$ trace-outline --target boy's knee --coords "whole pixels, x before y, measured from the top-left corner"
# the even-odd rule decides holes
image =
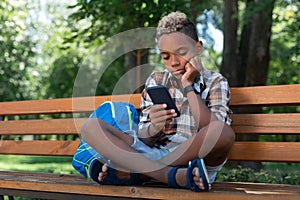
[[[232,145],[235,140],[235,134],[230,126],[229,127],[226,123],[217,120],[217,121],[212,122],[210,125],[216,137],[218,137],[217,148],[222,150],[223,149],[225,150],[231,148]]]
[[[223,133],[225,142],[226,144],[227,142],[227,145],[231,147],[233,143],[235,140],[235,134],[231,127],[226,124],[225,125]]]
[[[214,121],[208,126],[210,126],[209,130],[210,134],[211,134],[216,138],[216,142],[214,148],[213,146],[212,152],[214,152],[220,154],[228,154],[234,142],[235,138],[235,134],[230,126],[229,126],[225,123],[221,121]]]
[[[210,124],[211,128],[212,127],[211,131],[213,131],[215,137],[218,137],[217,141],[215,145],[208,155],[205,158],[206,162],[211,166],[214,166],[222,163],[226,159],[233,144],[235,139],[235,135],[233,131],[230,126],[229,127],[226,123],[219,121],[215,121]]]

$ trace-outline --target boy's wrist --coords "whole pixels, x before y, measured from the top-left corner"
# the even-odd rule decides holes
[[[188,93],[192,91],[194,92],[194,88],[192,84],[189,85],[184,87],[183,90],[184,96],[187,96]]]
[[[148,136],[150,137],[154,137],[158,135],[158,133],[162,130],[157,131],[159,130],[151,123],[148,130]]]
[[[193,82],[185,81],[187,82],[182,82],[182,84],[183,88],[193,85]]]

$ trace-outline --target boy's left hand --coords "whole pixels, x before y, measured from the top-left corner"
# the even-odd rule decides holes
[[[186,63],[185,68],[186,72],[183,75],[181,79],[181,80],[183,87],[189,86],[189,85],[193,84],[194,81],[197,76],[200,72],[201,68],[201,61],[199,57],[198,56],[194,56]]]

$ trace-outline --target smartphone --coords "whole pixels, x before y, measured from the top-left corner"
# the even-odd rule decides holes
[[[165,86],[159,85],[158,86],[154,86],[146,88],[146,90],[154,104],[165,104],[167,105],[167,109],[174,109],[177,114],[176,118],[180,116],[180,113],[175,103],[171,97],[171,96],[168,90]]]

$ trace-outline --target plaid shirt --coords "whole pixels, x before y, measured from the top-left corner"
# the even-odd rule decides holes
[[[164,133],[174,133],[168,136],[167,148],[172,148],[177,146],[199,131],[198,127],[195,123],[187,97],[185,96],[172,75],[166,69],[165,71],[152,73],[145,83],[145,88],[158,85],[163,85],[167,87],[181,114],[180,117],[173,118],[172,122],[165,125]],[[196,80],[195,79],[194,86],[195,90],[199,92],[199,94],[207,106],[215,115],[218,119],[230,125],[231,124],[231,120],[228,115],[231,111],[228,106],[230,98],[230,94],[228,82],[221,74],[213,72],[203,68]],[[153,104],[145,89],[142,94],[141,107],[142,112],[140,117],[139,130],[148,127],[150,123],[149,114],[150,109]]]

